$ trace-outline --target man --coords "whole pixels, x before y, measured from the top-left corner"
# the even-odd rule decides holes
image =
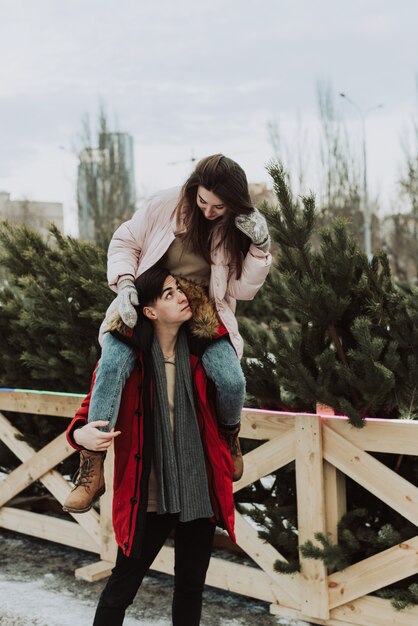
[[[127,605],[131,604],[144,577],[171,530],[175,530],[175,586],[172,617],[174,626],[197,626],[200,620],[203,587],[211,552],[215,523],[227,529],[233,541],[234,506],[232,492],[232,478],[234,467],[226,439],[219,432],[213,400],[208,393],[208,382],[198,357],[190,353],[185,323],[193,317],[188,300],[175,279],[167,270],[153,267],[136,280],[140,303],[138,323],[132,337],[120,339],[134,346],[137,354],[137,365],[124,387],[117,424],[118,431],[104,432],[99,429],[108,423],[102,420],[88,423],[89,394],[67,430],[68,441],[86,456],[85,466],[79,471],[83,478],[77,488],[86,491],[95,458],[102,464],[103,454],[114,441],[115,448],[115,474],[113,508],[113,524],[119,549],[115,568],[101,596],[94,621],[95,626],[122,625]],[[90,488],[92,493],[100,493],[105,487],[101,476]]]

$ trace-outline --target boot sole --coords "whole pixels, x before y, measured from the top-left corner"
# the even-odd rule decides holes
[[[96,493],[92,499],[91,504],[87,507],[83,509],[77,509],[63,505],[62,510],[65,512],[74,513],[72,514],[83,513],[88,512],[92,507],[93,503],[102,496],[105,492],[105,487],[97,492]]]

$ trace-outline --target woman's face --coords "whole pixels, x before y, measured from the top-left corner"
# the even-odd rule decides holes
[[[206,219],[212,221],[224,216],[227,211],[227,208],[219,197],[209,191],[204,186],[198,186],[197,192],[196,203]]]

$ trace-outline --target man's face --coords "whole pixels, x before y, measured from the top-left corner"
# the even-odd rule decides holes
[[[144,307],[144,312],[148,311],[148,317],[152,320],[157,322],[161,325],[180,325],[192,317],[192,312],[186,296],[181,289],[173,276],[169,275],[164,282],[161,298],[159,298],[151,305]]]

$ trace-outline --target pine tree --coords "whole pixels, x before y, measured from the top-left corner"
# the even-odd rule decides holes
[[[91,372],[99,355],[98,330],[106,309],[112,298],[112,294],[106,283],[106,252],[95,245],[64,236],[55,226],[50,227],[50,241],[45,241],[34,231],[26,227],[14,227],[4,222],[0,227],[0,239],[1,247],[0,262],[6,277],[0,292],[0,340],[2,347],[2,358],[0,364],[0,385],[5,386],[71,392],[83,392],[88,388]]]
[[[270,325],[272,335],[267,347],[253,342],[248,336],[252,356],[257,358],[246,365],[254,392],[267,369],[271,372],[270,379],[287,394],[295,408],[313,411],[317,401],[332,406],[338,413],[348,415],[353,424],[361,427],[364,416],[395,417],[414,414],[418,409],[415,380],[417,369],[415,356],[418,346],[418,336],[414,328],[417,312],[415,303],[416,289],[407,294],[398,288],[391,274],[387,257],[383,252],[376,254],[371,264],[354,239],[349,235],[344,221],[335,220],[329,228],[316,229],[315,199],[313,195],[302,197],[301,204],[296,203],[286,182],[286,174],[281,166],[272,163],[269,168],[281,209],[264,207],[278,251],[267,295],[274,310],[289,321],[285,324],[275,318]],[[264,406],[263,396],[258,395],[260,405]]]
[[[55,227],[51,225],[49,241],[43,240],[39,234],[27,227],[12,226],[4,222],[0,226],[0,266],[3,282],[0,288],[0,343],[2,347],[2,358],[0,362],[0,387],[6,387],[84,393],[88,390],[92,371],[99,355],[98,330],[112,296],[106,281],[106,252],[95,245],[66,237]],[[37,450],[63,431],[64,425],[62,421],[47,417],[13,413],[13,423],[24,435],[25,439]],[[15,468],[16,460],[4,445],[0,445],[0,467]],[[67,472],[73,473],[75,459],[70,459],[64,463]],[[32,495],[39,492],[39,484],[28,490]]]
[[[280,207],[263,207],[276,248],[275,260],[271,278],[262,297],[267,298],[277,314],[270,324],[269,332],[263,327],[251,332],[243,325],[247,345],[244,366],[252,399],[257,407],[314,412],[317,401],[332,406],[338,414],[347,415],[352,424],[361,428],[365,416],[385,418],[418,418],[418,383],[418,290],[412,287],[400,288],[392,276],[386,254],[378,251],[370,264],[342,220],[334,220],[328,228],[318,228],[314,195],[294,199],[287,183],[287,176],[281,164],[273,163],[268,166]],[[303,547],[304,555],[322,559],[330,566],[340,568],[413,536],[417,531],[409,522],[354,482],[347,479],[347,513],[339,525],[339,545],[334,547],[326,536],[318,536],[316,545],[307,543]],[[260,481],[238,495],[238,506],[252,516],[264,529],[260,533],[289,560],[290,564],[276,563],[277,571],[293,571],[298,564],[294,463],[274,474],[271,481]],[[415,458],[376,454],[378,459],[415,484],[418,478]],[[401,606],[414,601],[415,586],[387,591]],[[417,584],[418,579],[408,581],[409,586]]]

